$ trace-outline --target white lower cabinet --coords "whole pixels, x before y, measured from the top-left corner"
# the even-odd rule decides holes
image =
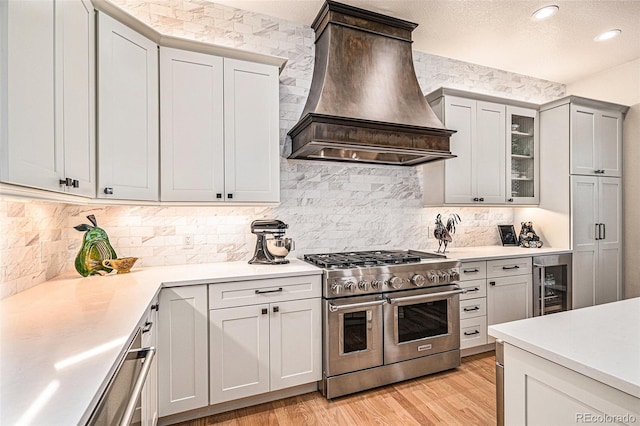
[[[460,329],[461,349],[466,349],[492,343],[496,340],[487,335],[487,326],[495,324],[531,317],[532,267],[532,257],[527,257],[513,258],[487,261],[465,262],[460,266],[461,287],[467,290],[460,298]]]
[[[321,315],[320,276],[305,276],[280,279],[260,280],[229,284],[212,285],[210,305],[215,308],[228,305],[230,299],[243,306],[210,309],[210,405],[318,381],[321,379]],[[309,298],[290,300],[295,295]]]
[[[159,413],[160,417],[208,406],[208,357],[207,284],[181,287],[166,288],[161,291],[159,313],[158,365],[159,371]]]

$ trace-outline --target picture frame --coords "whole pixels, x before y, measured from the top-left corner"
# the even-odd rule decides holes
[[[518,239],[513,225],[498,225],[497,224],[501,240],[503,246],[518,246]]]

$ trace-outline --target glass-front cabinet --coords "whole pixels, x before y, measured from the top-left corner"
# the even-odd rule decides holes
[[[508,204],[539,204],[539,150],[537,124],[537,110],[511,106],[507,106],[507,157],[506,161],[507,167],[506,197]]]

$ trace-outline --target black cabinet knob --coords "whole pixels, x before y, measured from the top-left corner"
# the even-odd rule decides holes
[[[233,198],[233,194],[232,193],[228,193],[227,196],[228,199],[232,199]]]
[[[273,308],[273,312],[276,313],[280,312],[279,311],[279,307],[278,306],[274,306]]]
[[[473,200],[474,202],[478,202],[479,200],[479,198],[478,197],[474,197]]]
[[[513,198],[510,198],[506,201],[511,202],[515,201],[514,200]]]
[[[113,195],[113,188],[109,187],[105,187],[103,191],[105,195],[106,194],[109,195]]]
[[[216,193],[216,199],[222,199],[222,193]]]
[[[488,283],[492,286],[495,286],[496,284],[496,282],[495,281],[491,281]]]
[[[479,198],[480,203],[481,202],[484,202],[485,201],[484,198],[480,197],[482,198]]]

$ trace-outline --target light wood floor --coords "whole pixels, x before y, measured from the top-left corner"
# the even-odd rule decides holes
[[[311,393],[177,424],[180,426],[233,425],[285,425],[289,426],[324,425],[476,425],[495,425],[495,360],[493,352],[463,358],[460,368],[339,398],[329,401],[318,392]]]

